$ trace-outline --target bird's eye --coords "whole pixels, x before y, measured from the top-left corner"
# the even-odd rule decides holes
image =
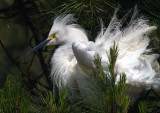
[[[56,33],[55,32],[52,36],[55,38],[56,37]]]

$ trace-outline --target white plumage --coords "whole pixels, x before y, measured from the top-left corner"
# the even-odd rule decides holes
[[[160,81],[159,65],[157,61],[159,54],[148,54],[152,51],[147,48],[150,40],[149,39],[148,34],[157,28],[154,26],[149,26],[147,23],[148,21],[142,18],[136,19],[132,18],[128,26],[122,29],[122,24],[123,24],[122,20],[118,20],[115,15],[111,21],[107,29],[103,29],[103,24],[100,32],[95,41],[96,42],[89,41],[84,30],[78,25],[73,23],[75,20],[71,14],[68,15],[57,17],[54,22],[48,37],[49,37],[53,36],[52,40],[50,37],[47,45],[55,45],[60,44],[59,48],[56,49],[51,60],[51,77],[53,82],[60,88],[64,86],[69,89],[70,95],[74,100],[79,93],[82,97],[82,98],[86,96],[85,91],[84,93],[84,88],[89,88],[88,83],[89,82],[86,78],[87,76],[91,76],[90,74],[95,67],[93,62],[95,54],[99,54],[102,58],[102,62],[103,66],[106,66],[106,62],[108,62],[108,58],[106,52],[109,53],[109,49],[113,46],[114,42],[118,45],[119,53],[116,64],[115,71],[117,75],[116,81],[118,81],[120,73],[124,72],[126,75],[126,81],[128,85],[127,93],[131,96],[131,105],[137,99],[139,95],[144,89],[147,90],[153,87],[157,91],[159,91]],[[56,36],[52,35],[56,33]]]

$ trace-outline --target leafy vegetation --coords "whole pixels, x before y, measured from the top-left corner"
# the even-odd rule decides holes
[[[96,100],[95,108],[97,108],[96,111],[97,113],[97,111],[101,113],[127,113],[129,108],[130,99],[128,95],[127,96],[125,92],[126,90],[126,80],[125,75],[124,73],[120,74],[120,78],[117,84],[116,81],[116,76],[117,76],[114,71],[114,69],[116,61],[118,54],[118,47],[114,44],[112,48],[110,48],[110,53],[108,57],[109,61],[107,69],[103,69],[105,68],[101,65],[101,60],[100,56],[97,55],[94,62],[96,66],[95,78],[92,79],[94,79],[93,81],[95,85],[96,89],[94,93],[96,95],[94,100]],[[109,70],[108,72],[104,72],[104,70]],[[94,107],[93,110],[95,110]]]
[[[67,91],[65,88],[61,88],[63,89],[59,91],[59,99],[57,103],[55,97],[52,92],[45,92],[45,96],[42,95],[42,92],[40,92],[38,100],[30,92],[25,89],[23,81],[21,77],[19,76],[8,75],[6,80],[4,89],[1,89],[0,92],[0,113],[28,113],[32,112],[37,113],[70,113],[77,110],[79,108],[77,107],[75,108],[76,105],[73,105],[69,104],[69,100],[67,100]]]
[[[10,113],[14,112],[16,113],[20,112],[23,113],[27,113],[29,112],[30,104],[31,106],[30,98],[30,94],[24,91],[26,90],[23,87],[22,80],[19,76],[15,78],[14,76],[8,75],[5,83],[5,88],[0,90],[0,112],[3,113]]]

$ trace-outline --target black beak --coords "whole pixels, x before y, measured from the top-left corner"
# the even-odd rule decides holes
[[[28,52],[26,54],[28,55],[34,52],[44,46],[51,40],[53,39],[48,39],[42,42],[38,45],[32,49]]]

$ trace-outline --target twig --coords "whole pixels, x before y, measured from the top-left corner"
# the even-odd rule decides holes
[[[43,15],[41,10],[40,10],[38,6],[37,8],[37,5],[33,3],[32,4],[35,8],[35,10],[36,8],[38,12],[42,15]],[[42,16],[43,20],[49,25],[50,25],[47,19]],[[41,5],[41,2],[40,3]]]
[[[37,46],[40,42],[39,37],[39,33],[40,35],[39,31],[30,20],[28,16],[27,15],[26,16],[27,12],[24,2],[21,0],[17,0],[17,2],[19,5],[18,9],[20,13],[24,18],[26,24],[28,25],[32,32],[34,37],[34,39],[36,43]],[[46,63],[45,64],[44,58],[42,52],[41,53],[38,49],[37,54],[38,52],[38,56],[41,66],[42,69],[45,74],[47,81],[47,82],[51,84],[51,82],[49,78],[49,74]]]
[[[107,14],[107,12],[95,5],[93,1],[91,0],[90,1],[91,5],[101,12],[102,12],[106,14]]]
[[[45,73],[41,73],[40,75],[34,78],[34,80],[36,80],[40,79],[43,75]]]
[[[18,64],[16,63],[14,59],[10,54],[0,39],[0,44],[3,49],[7,55],[13,63],[19,70],[20,72],[24,74],[24,73]]]
[[[33,54],[31,61],[27,69],[27,73],[28,73],[33,63],[34,57],[35,59],[35,54]]]
[[[0,14],[4,14],[1,16],[5,16],[1,18],[4,18],[2,19],[6,18],[8,19],[12,17],[16,16],[18,15],[17,14],[23,17],[26,24],[29,28],[31,31],[33,35],[33,39],[34,39],[36,45],[37,45],[41,42],[40,41],[39,37],[42,37],[42,34],[36,27],[32,22],[27,14],[29,13],[29,9],[26,7],[29,5],[33,5],[34,8],[37,4],[34,3],[38,0],[25,0],[27,1],[19,0],[15,0],[15,2],[9,7],[2,9],[0,9]],[[19,64],[17,63],[7,50],[2,42],[0,40],[0,44],[6,53],[9,58],[10,58],[13,63],[19,70],[23,75],[27,75],[32,65],[35,55],[37,55],[38,59],[39,58],[40,65],[42,69],[43,72],[44,73],[36,78],[30,79],[30,76],[27,76],[28,82],[24,81],[28,86],[28,88],[32,89],[34,88],[36,83],[37,83],[37,79],[38,79],[44,74],[46,78],[49,85],[50,86],[51,86],[51,82],[49,78],[49,74],[46,62],[45,63],[44,57],[41,51],[39,51],[43,49],[38,50],[37,53],[34,55],[33,56],[29,65],[29,67],[27,67],[27,71],[23,71]],[[46,86],[46,89],[50,89],[52,88],[47,88]],[[42,85],[44,84],[39,83]],[[14,15],[15,13],[16,15]]]
[[[52,91],[52,88],[50,87],[45,86],[45,85],[38,81],[37,81],[39,85],[40,85],[46,89],[49,89],[47,90]]]

